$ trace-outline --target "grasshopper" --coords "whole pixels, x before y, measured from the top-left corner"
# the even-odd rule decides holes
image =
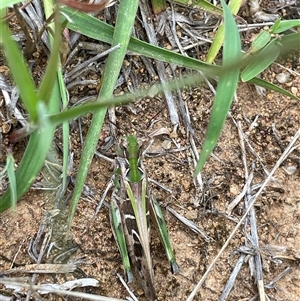
[[[150,192],[147,175],[142,162],[140,154],[141,150],[135,136],[130,135],[121,142],[117,159],[117,168],[115,174],[115,188],[112,194],[110,216],[113,233],[121,254],[124,268],[129,283],[133,280],[133,276],[130,263],[132,264],[140,281],[146,296],[150,300],[155,300],[154,277],[152,262],[152,258],[150,252],[150,217],[156,226],[165,249],[173,274],[177,274],[179,270],[170,242],[165,220],[158,202]]]

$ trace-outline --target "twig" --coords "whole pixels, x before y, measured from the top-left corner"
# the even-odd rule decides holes
[[[239,135],[242,154],[242,159],[244,167],[245,173],[245,179],[247,179],[246,186],[245,184],[246,190],[245,205],[245,209],[247,209],[252,199],[252,192],[250,186],[251,181],[253,178],[253,172],[249,175],[245,147],[244,141],[243,137],[244,137],[242,129],[240,122],[237,122],[238,131]],[[260,252],[258,252],[254,255],[255,269],[255,278],[257,282],[258,289],[261,301],[265,301],[265,295],[263,281],[263,276],[261,258]],[[254,247],[255,248],[259,249],[258,232],[257,233],[256,217],[254,207],[252,207],[249,213],[249,217],[245,221],[249,220],[250,226],[250,232],[251,242]],[[245,224],[245,231],[247,228],[247,221]],[[247,247],[247,236],[246,238],[245,243]],[[251,264],[251,261],[248,263]]]
[[[175,211],[175,210],[170,207],[165,208],[170,212],[181,222],[187,226],[194,232],[198,234],[207,242],[208,242],[212,239],[204,233],[196,224],[183,216]]]
[[[175,126],[175,127],[179,125],[179,119],[176,106],[174,102],[174,100],[172,94],[166,84],[168,80],[165,69],[163,61],[159,61],[155,61],[157,68],[157,70],[161,83],[163,87],[164,93],[168,107],[169,110],[170,120],[173,126]],[[145,28],[150,44],[155,45],[157,46],[158,44],[153,24],[149,22],[148,18],[151,14],[148,1],[142,0],[141,0],[139,5],[143,21],[143,25]]]
[[[127,301],[123,299],[121,299],[111,298],[102,296],[84,293],[58,289],[53,288],[49,287],[45,287],[42,285],[34,285],[22,282],[21,283],[18,279],[10,278],[0,278],[0,283],[1,283],[5,285],[18,286],[32,290],[33,290],[37,291],[42,290],[45,292],[54,293],[60,295],[72,296],[74,297],[81,298],[84,300],[107,301]]]
[[[83,70],[85,68],[90,64],[106,56],[113,51],[119,48],[120,46],[121,45],[117,45],[113,47],[112,47],[105,51],[104,51],[93,57],[78,65],[65,75],[66,82],[68,83],[70,82],[80,74]]]
[[[269,288],[275,288],[275,283],[281,279],[283,277],[288,274],[292,272],[292,268],[290,267],[286,267],[282,272],[275,277],[272,281],[265,285],[265,288],[271,289]]]
[[[137,301],[138,301],[138,300],[130,289],[127,284],[124,280],[122,276],[118,273],[117,272],[117,277],[118,277],[122,284],[130,295],[132,299],[132,300]]]
[[[235,197],[235,198],[228,206],[226,212],[227,215],[231,215],[232,210],[234,209],[243,198],[249,189],[250,183],[252,182],[253,178],[253,172],[251,172],[249,177],[248,177],[246,182],[241,193]]]
[[[66,264],[34,264],[26,265],[22,267],[15,268],[7,270],[8,271],[1,272],[1,276],[19,273],[25,274],[23,273],[36,274],[34,273],[41,274],[50,274],[69,273],[74,272],[77,268],[75,264],[71,264],[70,263]]]
[[[244,262],[246,256],[245,254],[241,254],[237,262],[235,267],[232,272],[229,278],[221,295],[218,301],[225,301],[229,295],[229,294],[233,287],[237,276]]]

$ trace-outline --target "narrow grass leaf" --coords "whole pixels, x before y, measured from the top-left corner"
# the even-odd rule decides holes
[[[23,156],[18,168],[16,172],[16,177],[17,197],[18,200],[26,193],[32,184],[43,165],[48,152],[50,146],[53,140],[55,129],[55,124],[41,130],[37,130],[31,134],[30,138]],[[48,106],[48,113],[51,114],[58,113],[60,106],[57,100],[59,96],[59,90],[55,84],[50,102]],[[0,213],[11,207],[13,195],[9,188],[0,199]]]
[[[259,51],[259,55],[260,59],[253,60],[251,64],[250,64],[242,71],[241,75],[241,79],[244,83],[250,80],[259,74],[263,71],[271,64],[276,60],[280,53],[279,47],[276,47],[276,43],[278,43],[277,39],[273,39],[268,45],[261,50]],[[252,55],[256,56],[256,53]]]
[[[207,75],[215,76],[219,73],[221,68],[215,65],[211,65],[196,59],[190,58],[174,52],[155,46],[132,37],[131,36],[128,48],[129,51],[154,59],[163,61],[193,69],[202,71]],[[72,21],[67,24],[68,28],[91,38],[107,43],[111,44],[114,31],[114,27],[105,23],[104,22],[84,13],[76,12],[70,8],[64,6],[61,11],[69,17]]]
[[[216,33],[212,44],[207,55],[206,62],[208,63],[212,63],[219,52],[220,49],[224,40],[224,24],[221,24],[218,29]],[[243,4],[243,0],[233,0],[229,2],[229,8],[232,14],[237,14],[242,4]],[[224,7],[223,10],[224,12]]]
[[[37,108],[38,98],[37,94],[35,90],[35,85],[32,79],[27,66],[20,51],[16,42],[11,38],[11,34],[7,26],[4,22],[0,22],[0,29],[1,33],[0,37],[0,41],[3,45],[5,56],[9,65],[9,67],[16,85],[18,88],[22,100],[30,117],[31,121],[36,122],[37,120]]]
[[[205,140],[201,151],[199,160],[196,167],[195,174],[196,176],[201,170],[216,144],[230,108],[237,85],[239,77],[239,68],[235,67],[220,76],[218,84],[215,98]],[[225,32],[223,50],[223,66],[225,67],[231,65],[235,60],[239,62],[241,55],[241,46],[239,33],[234,18],[223,0],[221,0],[224,13],[224,26]]]
[[[164,91],[165,87],[161,84],[156,84],[148,88],[143,88],[135,90],[134,94],[130,93],[127,93],[120,96],[101,97],[101,100],[97,102],[89,102],[85,104],[65,110],[55,114],[50,115],[49,119],[52,124],[57,126],[68,120],[72,120],[89,112],[95,112],[104,108],[108,106],[114,105],[118,106],[123,105],[141,98],[145,97],[150,94],[154,96],[159,93]],[[197,74],[188,77],[184,77],[171,81],[169,81],[167,87],[170,91],[188,86],[199,86],[203,78]]]
[[[47,105],[42,102],[35,102],[35,108],[36,112],[41,111],[41,116],[36,117],[45,125],[41,129],[37,130],[31,134],[30,138],[23,156],[16,173],[15,184],[11,181],[10,186],[17,186],[17,191],[16,196],[19,200],[25,192],[26,193],[32,184],[43,165],[53,139],[56,126],[50,123],[48,115],[58,113],[60,106],[59,98],[60,100],[60,93],[57,80],[55,75],[55,79],[54,83],[49,84],[48,88],[51,92],[49,103]],[[10,207],[15,197],[10,187],[0,199],[0,212],[2,212]]]
[[[62,127],[63,139],[62,143],[63,147],[62,152],[63,150],[63,159],[62,180],[62,186],[61,190],[63,194],[67,185],[67,176],[69,161],[69,119],[63,122]],[[63,111],[67,108],[68,102],[67,90],[64,81],[61,67],[60,63],[57,72],[57,82],[59,90],[61,102],[62,102],[62,109]],[[44,0],[44,12],[47,20],[53,13],[53,9],[54,5],[53,0]],[[49,36],[53,48],[56,48],[55,43],[55,39],[61,40],[61,37],[58,39],[56,34],[53,42],[52,36]],[[49,25],[53,30],[54,25],[53,23]],[[59,54],[58,52],[57,57],[59,61]],[[60,36],[61,36],[61,32],[57,32]],[[57,64],[55,60],[54,59],[54,64]],[[56,19],[59,16],[55,15]],[[60,10],[60,5],[59,8]],[[64,25],[59,25],[62,26]]]
[[[183,4],[187,6],[191,6],[197,8],[207,11],[213,14],[216,14],[223,15],[223,12],[221,8],[217,6],[214,5],[208,1],[204,0],[174,0],[175,3],[178,3]]]
[[[300,27],[300,20],[298,19],[296,20],[282,20],[277,24],[270,28],[270,31],[275,34],[278,34],[288,30],[294,27]]]
[[[290,92],[272,83],[257,77],[253,77],[249,82],[249,83],[271,90],[281,93],[283,95],[290,97],[295,100],[300,101],[300,99],[296,96]]]
[[[54,87],[54,84],[57,78],[57,73],[59,60],[60,46],[62,41],[61,34],[61,24],[59,18],[59,13],[57,9],[55,12],[55,27],[53,43],[52,44],[50,57],[48,61],[46,69],[45,74],[40,85],[39,91],[38,96],[39,94],[39,99],[47,104],[49,101],[52,94],[52,87]]]

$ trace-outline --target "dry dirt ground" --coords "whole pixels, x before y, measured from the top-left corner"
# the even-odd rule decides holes
[[[258,190],[257,185],[264,181],[300,126],[300,102],[267,90],[265,95],[259,95],[252,85],[240,84],[231,111],[217,146],[202,172],[203,188],[199,188],[193,177],[194,166],[188,130],[181,124],[175,133],[169,121],[167,109],[163,99],[156,98],[142,100],[130,106],[116,108],[117,124],[120,138],[124,133],[135,133],[148,145],[152,133],[162,128],[167,128],[170,134],[155,136],[154,141],[144,161],[148,176],[169,188],[173,193],[166,192],[159,186],[151,184],[151,188],[162,206],[168,226],[170,236],[180,269],[179,275],[172,275],[161,244],[153,228],[151,246],[153,257],[157,300],[186,300],[221,248],[243,214],[245,205],[243,198],[230,214],[227,207],[243,190],[248,177],[242,159],[246,158],[248,173],[254,173],[248,193],[254,195]],[[90,192],[84,194],[79,203],[68,239],[64,241],[65,236],[66,210],[51,219],[45,219],[53,209],[55,196],[51,191],[33,189],[25,195],[14,210],[0,213],[0,273],[19,268],[20,273],[11,273],[8,277],[24,277],[29,275],[24,272],[25,267],[36,262],[28,255],[29,242],[38,237],[40,225],[46,225],[40,242],[51,233],[51,240],[55,245],[49,255],[43,257],[42,263],[64,263],[77,262],[77,273],[37,275],[36,283],[59,283],[88,276],[99,280],[99,286],[79,290],[88,293],[124,299],[128,294],[116,274],[124,275],[121,258],[110,227],[108,210],[104,205],[94,219],[95,210],[113,174],[113,165],[95,155],[86,184]],[[255,255],[260,254],[262,259],[263,282],[269,300],[284,301],[300,301],[300,148],[298,139],[298,146],[275,172],[274,176],[257,200],[254,206],[259,245],[258,249],[246,238],[249,233],[249,224],[241,226],[203,284],[194,300],[218,300],[240,256],[246,254],[233,288],[227,300],[256,300],[258,289],[249,267]],[[191,116],[191,123],[195,133],[194,139],[199,150],[204,139],[214,95],[206,85],[185,90],[182,94]],[[74,158],[74,177],[80,160],[82,147],[80,140],[78,123],[74,122],[71,127],[70,143]],[[210,239],[205,239],[175,218],[165,207],[169,206],[196,224]],[[114,147],[104,151],[102,145],[109,136],[109,122],[106,122],[99,140],[98,152],[114,159]],[[289,80],[281,86],[300,97],[300,77],[291,72]],[[272,65],[261,77],[277,84],[276,75],[287,71],[280,65]],[[293,54],[280,63],[300,74],[299,54]],[[129,286],[140,300],[145,300],[142,289],[136,281]],[[88,130],[91,115],[81,119],[81,128],[84,136]],[[13,146],[17,157],[25,149],[26,139]],[[52,294],[42,296],[46,300],[78,300]],[[236,125],[239,121],[245,137],[241,139]],[[2,287],[0,294],[9,296],[13,291]],[[60,145],[61,133],[58,129],[54,143]],[[42,174],[36,182],[46,184]],[[19,292],[19,299],[25,300],[25,292]],[[271,282],[287,270],[278,281]],[[40,243],[36,247],[39,253],[42,247]],[[69,193],[74,189],[70,182]],[[77,89],[74,93],[86,93]],[[36,294],[31,298],[39,300]],[[243,149],[241,140],[245,145]]]

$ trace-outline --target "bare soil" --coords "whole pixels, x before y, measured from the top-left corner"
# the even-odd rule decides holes
[[[168,112],[163,98],[144,99],[130,105],[116,108],[117,126],[120,138],[125,133],[134,133],[148,145],[152,133],[165,127],[170,134],[156,136],[144,161],[148,176],[169,188],[173,193],[168,193],[158,186],[151,184],[152,191],[160,202],[164,212],[177,261],[180,267],[179,275],[172,275],[162,246],[153,228],[151,248],[152,248],[157,296],[157,300],[186,300],[221,248],[244,212],[244,199],[228,214],[228,206],[242,191],[247,180],[243,156],[245,156],[249,173],[253,171],[252,194],[257,192],[253,185],[263,182],[300,126],[300,103],[278,93],[267,91],[265,95],[259,95],[253,85],[241,84],[217,146],[202,171],[203,187],[201,191],[193,178],[194,164],[187,129],[181,124],[175,132],[169,120]],[[63,275],[38,275],[36,283],[59,283],[88,276],[99,280],[99,287],[79,290],[89,293],[124,299],[128,294],[115,273],[124,276],[121,257],[111,231],[108,210],[104,205],[94,219],[95,210],[113,174],[113,165],[95,155],[86,182],[90,192],[88,196],[85,192],[77,207],[71,233],[65,234],[67,211],[63,206],[59,215],[45,221],[45,216],[53,211],[55,196],[53,192],[31,189],[19,202],[15,209],[0,214],[0,271],[4,272],[35,263],[28,253],[29,242],[36,237],[42,221],[47,225],[43,238],[51,230],[51,241],[56,243],[48,257],[44,257],[42,263],[77,262],[78,271]],[[260,248],[254,248],[245,238],[250,225],[239,229],[193,300],[218,300],[246,243],[248,247],[244,263],[227,300],[253,300],[258,293],[255,275],[251,275],[249,265],[255,254],[261,254],[263,269],[263,281],[266,286],[265,291],[270,300],[285,301],[300,301],[300,149],[299,145],[276,171],[273,179],[257,200],[254,207]],[[191,116],[191,123],[195,133],[194,139],[200,152],[209,120],[214,94],[204,85],[181,92]],[[82,146],[80,142],[78,123],[74,122],[71,126],[70,140],[71,150],[74,155],[74,177],[82,154]],[[193,222],[209,237],[208,241],[175,218],[167,209],[167,205]],[[110,136],[109,129],[110,124],[107,120],[99,140],[98,151],[113,159],[115,155],[114,147],[103,151],[103,145]],[[300,97],[300,78],[291,72],[289,80],[281,86]],[[280,65],[273,65],[262,74],[262,78],[277,84],[276,75],[287,71]],[[292,54],[280,63],[300,74],[299,54]],[[139,300],[146,300],[140,284],[136,281],[129,285]],[[243,151],[235,122],[239,122],[248,140]],[[14,154],[17,158],[25,150],[26,139],[14,146]],[[80,121],[84,137],[90,124],[91,116],[86,116]],[[71,90],[71,98],[84,96],[88,88]],[[43,295],[44,300],[58,300],[67,299],[56,295]],[[273,284],[273,280],[288,267],[290,271]],[[60,146],[61,133],[58,129],[54,142]],[[29,276],[26,272],[19,272],[9,277]],[[26,294],[24,290],[15,300],[25,300]],[[58,254],[75,249],[62,259]],[[171,143],[171,148],[164,149],[166,140]],[[2,287],[1,294],[13,292]],[[36,182],[45,183],[42,174]],[[4,116],[5,109],[2,103],[0,111]],[[70,182],[69,193],[74,188]],[[97,88],[91,87],[95,95]]]

